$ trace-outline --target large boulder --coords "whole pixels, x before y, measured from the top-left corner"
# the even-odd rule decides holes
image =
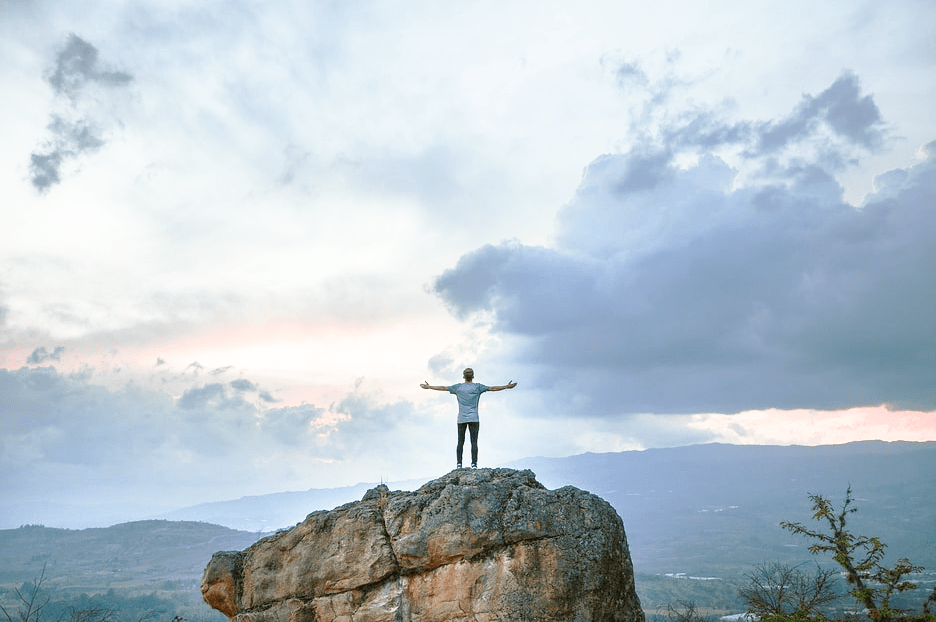
[[[201,589],[206,602],[236,622],[313,622],[604,621],[643,622],[644,617],[635,591],[633,571],[622,521],[613,508],[599,497],[569,486],[551,492],[537,482],[532,472],[507,469],[456,470],[412,492],[392,492],[384,485],[368,491],[361,501],[312,514],[294,528],[261,540],[242,552],[216,552],[204,572]]]

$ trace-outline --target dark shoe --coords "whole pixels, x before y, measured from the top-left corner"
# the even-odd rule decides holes
[[[477,469],[477,465],[473,463],[470,468],[473,469]]]
[[[461,463],[457,463],[456,469],[460,469],[462,468],[462,464]]]

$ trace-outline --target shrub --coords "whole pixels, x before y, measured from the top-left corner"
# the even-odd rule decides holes
[[[782,527],[796,534],[803,535],[815,541],[809,548],[812,554],[830,553],[835,561],[845,570],[846,581],[853,587],[849,592],[867,611],[874,622],[887,622],[904,612],[891,606],[891,599],[894,594],[917,588],[916,584],[903,579],[908,574],[921,571],[923,567],[915,566],[905,557],[889,568],[881,565],[887,547],[878,538],[851,534],[846,525],[848,516],[858,510],[853,505],[850,485],[841,509],[837,514],[830,500],[820,495],[809,494],[813,504],[813,519],[821,523],[825,523],[826,531],[817,531],[795,522],[781,522]]]

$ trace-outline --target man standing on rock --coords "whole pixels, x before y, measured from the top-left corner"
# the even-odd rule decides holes
[[[449,386],[433,386],[425,382],[421,384],[421,388],[449,392],[456,395],[458,403],[458,415],[457,419],[458,433],[458,440],[456,452],[457,462],[457,468],[462,468],[462,459],[466,427],[469,431],[471,442],[471,468],[477,468],[478,448],[477,444],[479,425],[478,407],[481,394],[487,391],[499,391],[513,388],[518,385],[510,380],[506,385],[490,387],[473,381],[474,371],[470,368],[466,368],[463,372],[464,382]]]

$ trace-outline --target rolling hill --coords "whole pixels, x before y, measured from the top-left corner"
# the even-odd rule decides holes
[[[795,564],[814,560],[806,549],[809,543],[779,528],[780,520],[811,523],[810,493],[823,494],[839,508],[847,488],[851,485],[858,510],[849,520],[854,533],[877,536],[889,546],[889,560],[905,556],[928,569],[920,587],[932,589],[936,564],[936,443],[859,442],[844,445],[813,447],[743,446],[714,444],[630,452],[580,455],[562,458],[530,458],[503,466],[532,469],[540,482],[550,488],[572,485],[602,496],[613,505],[624,520],[641,599],[647,604],[669,601],[677,584],[679,593],[692,595],[698,604],[709,595],[714,603],[732,599],[733,582],[758,563],[776,561]],[[48,588],[75,594],[116,589],[143,592],[186,592],[196,598],[201,572],[214,551],[244,549],[266,533],[295,525],[312,511],[331,508],[360,498],[374,483],[352,487],[273,494],[189,507],[160,518],[97,529],[70,530],[28,526],[0,531],[0,592],[37,578],[45,567]],[[426,480],[390,484],[391,489],[416,489]],[[682,579],[722,579],[703,586]]]

